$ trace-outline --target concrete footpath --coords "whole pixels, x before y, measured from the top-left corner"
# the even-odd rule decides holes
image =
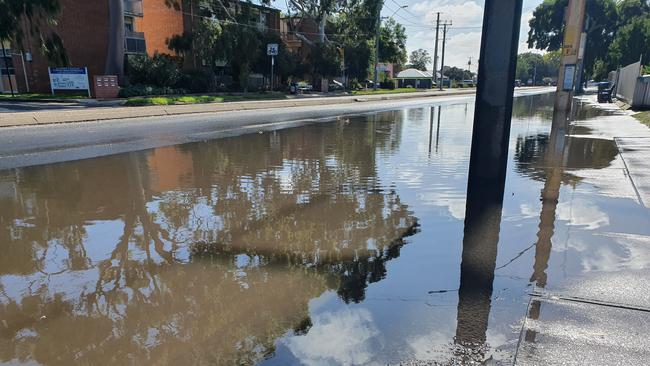
[[[633,264],[623,265],[614,262],[608,272],[587,272],[578,278],[569,277],[562,282],[533,290],[521,332],[515,360],[515,365],[650,365],[650,338],[647,333],[650,326],[650,243],[647,236],[635,234],[632,227],[628,233],[607,233],[611,238],[620,242],[623,247],[632,254]],[[619,186],[631,186],[638,203],[647,209],[650,202],[650,148],[650,129],[631,117],[629,113],[618,110],[615,104],[593,106],[614,110],[618,114],[574,122],[575,129],[585,128],[593,132],[591,137],[616,141],[624,172],[616,183]],[[581,97],[583,102],[595,103],[594,96]],[[585,243],[588,249],[590,243]]]
[[[20,112],[6,112],[0,113],[0,127],[5,127],[80,122],[133,118],[166,116],[203,113],[229,112],[244,110],[317,106],[381,101],[386,100],[394,100],[437,97],[442,96],[455,96],[475,94],[475,89],[453,89],[451,90],[418,92],[397,94],[363,95],[295,98],[283,100],[269,100],[234,102],[178,105],[132,107],[116,106],[73,109],[57,109]],[[535,88],[527,88],[526,90],[535,90]]]

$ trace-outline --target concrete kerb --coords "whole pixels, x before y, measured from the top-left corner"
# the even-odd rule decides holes
[[[456,90],[394,94],[313,98],[282,100],[249,101],[237,102],[197,104],[158,106],[130,107],[114,107],[90,108],[79,110],[60,110],[0,113],[0,127],[11,127],[63,123],[87,122],[105,120],[150,117],[203,113],[211,113],[244,110],[251,110],[271,108],[278,108],[301,107],[377,101],[422,98],[441,96],[475,94],[475,89]]]

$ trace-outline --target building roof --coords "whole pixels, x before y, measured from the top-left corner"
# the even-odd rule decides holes
[[[428,71],[423,71],[412,68],[410,68],[402,71],[397,74],[396,78],[401,79],[431,79],[432,77],[432,73]]]

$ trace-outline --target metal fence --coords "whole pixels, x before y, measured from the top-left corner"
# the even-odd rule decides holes
[[[650,108],[650,76],[645,76],[637,78],[637,80],[633,98],[631,103],[633,108],[644,109]]]
[[[628,65],[624,67],[619,70],[617,78],[616,95],[619,99],[624,99],[627,103],[632,104],[633,99],[636,86],[637,80],[641,74],[640,72],[641,68],[641,61]]]
[[[628,103],[634,108],[642,109],[646,108],[650,108],[650,76],[641,77],[641,72],[642,68],[641,61],[625,66],[614,72],[610,72],[608,79],[616,85],[616,97]]]

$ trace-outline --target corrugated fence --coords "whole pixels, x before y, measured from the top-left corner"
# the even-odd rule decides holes
[[[610,73],[610,80],[616,82],[616,97],[625,101],[633,107],[641,109],[646,108],[650,108],[650,76],[641,76],[641,72],[642,68],[641,61],[625,66],[616,72],[614,74]]]

